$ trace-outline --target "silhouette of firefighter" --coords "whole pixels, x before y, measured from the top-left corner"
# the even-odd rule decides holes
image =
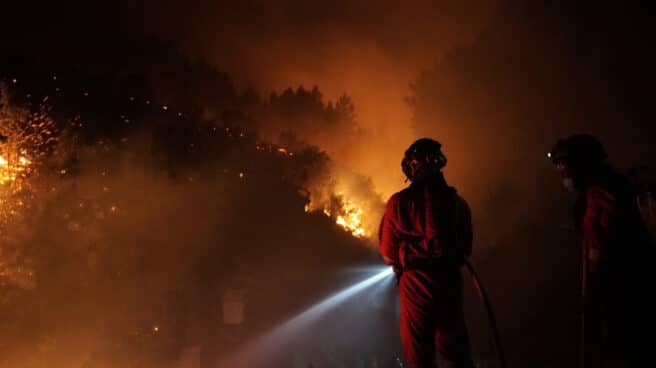
[[[424,137],[413,143],[406,151],[402,163],[403,172],[411,182],[407,188],[393,195],[389,200],[381,223],[379,237],[381,254],[386,264],[393,266],[397,275],[400,303],[400,332],[404,358],[407,367],[436,368],[436,354],[438,350],[443,359],[457,368],[473,368],[463,310],[461,266],[472,251],[472,230],[470,209],[465,200],[459,196],[456,190],[447,184],[441,170],[448,163],[439,142]]]
[[[652,348],[649,342],[653,340],[654,289],[652,285],[655,281],[653,272],[654,250],[652,241],[637,204],[636,195],[628,178],[617,173],[607,162],[607,155],[603,146],[595,137],[585,134],[579,134],[557,141],[549,155],[560,174],[563,185],[577,195],[575,206],[575,224],[582,237],[582,292],[583,296],[582,365],[586,367],[650,367],[648,354]]]

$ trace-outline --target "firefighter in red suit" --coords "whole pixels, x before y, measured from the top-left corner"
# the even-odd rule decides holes
[[[575,224],[582,237],[583,325],[582,357],[585,367],[642,367],[653,366],[653,358],[648,356],[653,348],[649,342],[653,341],[654,287],[654,248],[647,228],[638,209],[636,196],[627,178],[614,171],[606,161],[607,155],[601,143],[595,138],[586,134],[577,134],[557,142],[549,155],[560,174],[564,186],[578,195],[575,206]]]
[[[439,142],[425,137],[413,143],[407,150],[402,161],[402,170],[411,183],[407,188],[393,195],[388,201],[379,231],[380,251],[386,264],[393,266],[397,275],[400,301],[400,335],[406,366],[416,368],[436,368],[436,349],[441,357],[455,368],[473,368],[463,310],[461,269],[464,259],[470,255],[472,248],[472,230],[470,210],[465,200],[459,196],[455,189],[447,184],[441,171],[447,161]]]

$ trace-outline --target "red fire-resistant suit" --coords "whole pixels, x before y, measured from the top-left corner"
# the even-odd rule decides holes
[[[447,185],[441,175],[434,178],[412,183],[409,187],[395,194],[389,199],[380,227],[380,250],[385,262],[403,271],[399,281],[400,309],[400,332],[404,358],[409,367],[429,368],[435,367],[436,347],[443,359],[452,362],[456,368],[473,368],[462,304],[462,279],[460,271],[464,259],[472,252],[472,230],[470,210],[465,200],[456,193],[455,189]]]
[[[581,193],[576,206],[576,218],[583,242],[585,309],[585,343],[584,348],[586,367],[604,367],[607,363],[624,361],[627,367],[644,367],[649,365],[652,337],[654,326],[654,266],[654,250],[649,233],[637,207],[636,198],[628,183],[622,176],[609,171],[601,175]]]

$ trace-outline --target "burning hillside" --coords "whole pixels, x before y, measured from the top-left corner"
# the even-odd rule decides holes
[[[209,343],[209,337],[197,327],[209,316],[192,317],[210,307],[220,309],[224,290],[251,290],[254,283],[267,285],[269,277],[256,270],[269,269],[287,283],[286,291],[271,283],[270,289],[284,294],[300,287],[300,275],[311,270],[329,275],[327,271],[358,259],[367,262],[378,258],[366,246],[375,229],[381,202],[369,180],[337,166],[326,153],[298,140],[288,146],[265,141],[232,120],[205,121],[168,103],[141,96],[108,97],[91,88],[74,87],[75,83],[62,75],[13,83],[3,92],[0,151],[2,222],[0,226],[0,288],[5,290],[0,309],[8,314],[23,310],[21,317],[0,323],[0,348],[4,352],[0,367],[33,367],[41,358],[64,366],[111,366],[137,364],[158,367],[174,358],[191,341]],[[273,323],[297,304],[278,298],[273,312],[252,308],[242,331],[244,338]],[[62,293],[70,293],[74,305],[67,309],[57,303]],[[25,353],[36,342],[46,349],[28,360]],[[38,315],[35,308],[45,308],[51,312]],[[259,299],[272,296],[250,296],[256,306]],[[145,348],[139,353],[131,348],[140,344]],[[224,331],[221,320],[216,322],[217,331]],[[86,337],[83,345],[72,333]],[[113,300],[113,311],[104,307]],[[23,330],[22,339],[11,339]],[[301,256],[304,264],[294,263]],[[92,317],[102,311],[103,318]]]

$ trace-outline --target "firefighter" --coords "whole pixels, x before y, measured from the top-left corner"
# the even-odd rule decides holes
[[[582,288],[583,302],[582,353],[583,365],[589,367],[646,367],[647,361],[646,354],[650,348],[645,339],[653,333],[652,303],[654,278],[651,264],[654,251],[647,228],[642,218],[629,180],[612,169],[607,162],[607,154],[601,143],[591,135],[578,134],[558,141],[548,155],[560,175],[563,185],[570,191],[576,193],[575,212],[575,224],[582,237],[583,284]]]
[[[461,266],[472,251],[472,230],[470,210],[466,202],[445,180],[442,171],[447,162],[440,143],[428,138],[422,138],[413,143],[406,151],[401,164],[403,172],[411,183],[408,187],[392,196],[388,201],[379,231],[380,251],[385,263],[394,267],[399,288],[400,332],[404,359],[407,366],[415,368],[436,368],[436,353],[456,368],[474,368],[470,352],[469,340],[464,317],[463,306]]]

